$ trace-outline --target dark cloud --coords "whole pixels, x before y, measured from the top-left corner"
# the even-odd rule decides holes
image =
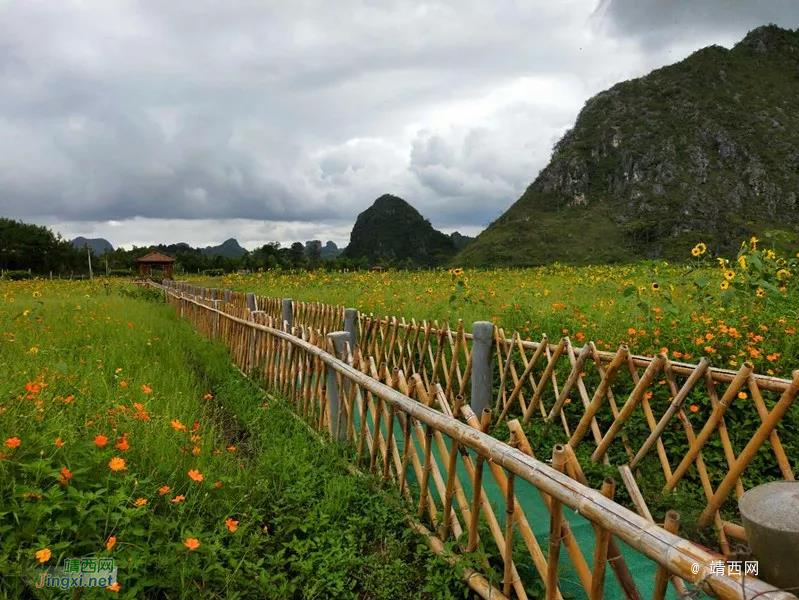
[[[771,23],[792,29],[799,26],[799,3],[795,0],[602,0],[593,16],[596,23],[610,29],[613,33],[637,38],[649,46],[671,45],[678,41],[693,42],[698,39],[704,40],[711,36],[721,44],[733,43],[743,37],[746,32],[759,26]]]

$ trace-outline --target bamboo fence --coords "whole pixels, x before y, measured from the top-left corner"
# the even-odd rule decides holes
[[[486,549],[482,572],[500,574],[487,578],[471,568],[463,571],[468,584],[483,598],[529,597],[519,565],[531,563],[550,598],[562,598],[559,561],[564,549],[586,598],[602,598],[609,580],[627,598],[641,597],[617,540],[659,565],[652,586],[656,598],[663,598],[669,579],[679,595],[696,588],[719,598],[795,598],[756,579],[715,567],[729,550],[727,536],[742,537],[742,527],[721,519],[719,509],[731,492],[742,493],[742,473],[768,440],[783,478],[794,478],[775,429],[799,391],[799,370],[790,381],[756,375],[748,364],[736,373],[711,368],[705,359],[696,365],[670,362],[665,356],[640,357],[621,346],[616,353],[599,352],[591,343],[576,349],[568,340],[531,342],[494,329],[495,404],[478,416],[471,410],[469,399],[473,339],[460,322],[454,330],[446,324],[360,315],[347,333],[340,332],[348,315],[344,307],[285,301],[165,281],[165,298],[202,333],[227,345],[238,367],[268,390],[286,397],[306,423],[353,447],[356,464],[395,484],[415,509],[414,529],[427,535],[431,548],[454,561],[457,554]],[[695,466],[707,501],[699,522],[716,524],[722,555],[675,535],[678,517],[672,512],[664,516],[665,529],[655,522],[636,483],[634,471],[651,462],[654,448],[668,490],[685,481],[690,467]],[[742,451],[735,455],[724,421],[725,412],[742,390],[749,390],[760,423]],[[615,482],[607,478],[599,491],[590,487],[577,453],[590,444],[590,460],[608,463],[620,456],[619,472],[637,513],[613,501]],[[551,517],[546,553],[517,493],[520,483],[535,487]],[[545,428],[556,422],[565,443],[554,446],[551,466],[536,459],[528,435],[532,418]],[[728,467],[715,488],[702,453],[714,433],[720,437]],[[706,393],[714,409],[697,435],[682,406],[699,393]],[[564,513],[567,509],[588,520],[594,531],[593,556],[585,556]],[[679,429],[685,437],[682,461],[674,469],[667,450]],[[485,492],[487,482],[501,491],[506,511],[502,522]],[[653,390],[659,378],[671,397],[661,412]],[[500,422],[506,425],[507,443],[488,434]],[[631,426],[641,417],[647,430],[643,444]],[[457,541],[448,552],[444,546],[451,537]],[[619,408],[620,389],[627,397]]]

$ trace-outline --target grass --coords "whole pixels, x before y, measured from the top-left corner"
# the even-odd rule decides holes
[[[350,476],[339,448],[321,445],[279,400],[265,401],[262,392],[232,368],[225,349],[201,340],[169,307],[137,297],[146,294],[118,284],[29,282],[0,283],[0,597],[56,597],[60,592],[33,588],[38,572],[69,557],[114,557],[118,570],[118,589],[85,588],[83,596],[234,598],[238,597],[325,598],[464,597],[465,591],[452,568],[430,555],[425,545],[405,528],[401,500],[369,479]]]

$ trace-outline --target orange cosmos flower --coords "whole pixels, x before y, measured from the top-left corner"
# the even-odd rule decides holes
[[[691,412],[696,413],[699,411],[699,406],[696,404],[691,404],[689,408]]]
[[[126,380],[121,380],[119,383],[119,387],[123,389],[127,388],[128,386],[128,384]]]
[[[117,472],[126,470],[126,463],[124,459],[119,457],[112,457],[109,462],[108,465],[111,470]]]
[[[115,444],[115,448],[121,451],[127,451],[130,447],[126,437],[124,434]]]
[[[232,518],[228,518],[225,520],[225,524],[229,532],[233,533],[237,530],[239,522],[239,521]]]
[[[171,501],[172,503],[176,503],[176,504],[184,501],[185,500],[185,496],[183,495],[176,495]]]
[[[160,487],[158,491],[159,495],[163,496],[164,495],[170,492],[171,488],[167,485],[163,485],[165,486]]]
[[[186,431],[186,426],[181,423],[181,421],[177,419],[173,419],[170,424],[173,429],[177,431]]]
[[[63,399],[63,403],[66,404],[68,404],[74,401],[74,395],[72,395],[70,394]]]
[[[738,392],[737,396],[739,399],[744,400],[748,398],[748,394],[746,392],[742,391],[741,391],[739,392]]]
[[[112,592],[117,593],[120,591],[121,587],[120,583],[118,582],[117,582],[112,585],[108,586],[106,586],[106,589]]]
[[[66,467],[62,467],[60,471],[60,481],[61,485],[67,485],[69,481],[73,478],[72,472]]]
[[[140,497],[141,498],[137,498],[134,502],[135,507],[142,507],[146,505],[147,505],[148,501],[146,498]]]
[[[61,437],[57,437],[54,442],[55,447],[57,448],[61,448],[64,444],[64,442],[62,438]]]
[[[39,549],[35,554],[35,557],[39,563],[45,563],[51,558],[52,554],[50,548]]]
[[[97,448],[102,448],[106,446],[108,442],[108,440],[107,436],[101,434],[97,434],[94,439],[94,443]]]
[[[108,538],[108,539],[105,545],[106,549],[110,552],[115,545],[117,541],[117,537],[113,535]]]
[[[203,400],[208,401],[212,400],[214,398],[213,394],[211,394],[210,392],[205,394],[204,393]]]
[[[152,388],[149,386],[145,384],[142,384],[141,387],[141,391],[145,394],[151,394],[152,392]]]
[[[10,449],[14,449],[18,448],[21,444],[22,442],[20,438],[16,437],[10,437],[5,440],[5,446]]]
[[[222,482],[218,480],[216,482],[215,480],[214,487],[217,489],[221,489],[223,486]]]
[[[191,551],[195,550],[200,547],[201,543],[197,538],[187,538],[184,542],[184,546]]]
[[[29,382],[25,384],[25,391],[32,395],[37,394],[41,391],[41,384],[34,382]]]
[[[204,477],[200,471],[195,469],[192,469],[188,471],[188,476],[193,480],[196,482],[202,482],[204,479]]]

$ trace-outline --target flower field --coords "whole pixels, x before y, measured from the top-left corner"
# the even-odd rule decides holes
[[[416,319],[463,320],[468,330],[474,320],[490,320],[504,328],[507,336],[517,329],[523,336],[537,339],[544,332],[552,339],[568,334],[578,345],[592,339],[600,349],[615,350],[622,341],[628,343],[633,353],[650,355],[664,350],[673,360],[696,361],[704,355],[717,367],[735,368],[748,359],[759,373],[786,376],[799,365],[799,280],[796,256],[781,256],[754,238],[743,243],[737,256],[712,258],[702,242],[686,252],[689,263],[642,262],[637,264],[576,267],[557,265],[527,269],[354,272],[299,272],[273,271],[194,280],[199,284],[304,301],[314,301],[351,306],[365,312]]]
[[[270,400],[232,368],[225,350],[202,340],[153,294],[119,282],[74,283],[33,280],[0,284],[0,597],[62,597],[63,591],[34,588],[38,572],[74,557],[110,557],[118,567],[118,583],[108,588],[83,588],[84,597],[271,597],[364,597],[383,598],[462,594],[462,588],[451,568],[443,568],[404,526],[398,498],[376,488],[370,479],[351,477],[337,449],[319,444],[280,401]]]

